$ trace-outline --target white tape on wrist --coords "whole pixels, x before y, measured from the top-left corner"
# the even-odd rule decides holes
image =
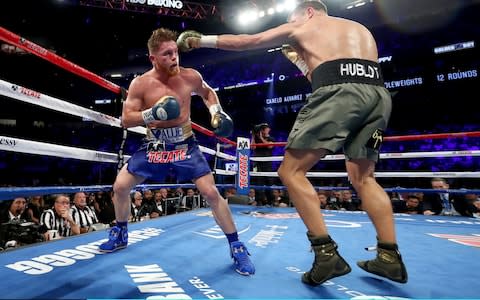
[[[155,121],[155,119],[153,115],[153,112],[151,108],[142,111],[142,117],[146,125],[147,124],[151,122]]]
[[[202,35],[200,39],[200,46],[204,48],[217,48],[217,45],[218,35]]]
[[[214,104],[209,107],[209,111],[212,116],[216,114],[217,112],[221,112],[222,110],[222,108],[220,104]]]

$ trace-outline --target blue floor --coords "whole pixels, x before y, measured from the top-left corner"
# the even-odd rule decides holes
[[[480,298],[480,222],[474,219],[450,217],[433,217],[400,215],[396,216],[397,232],[401,251],[409,273],[409,282],[405,284],[394,283],[364,272],[356,266],[356,260],[371,259],[375,252],[366,252],[363,247],[375,245],[375,235],[372,225],[365,214],[333,211],[323,211],[331,235],[339,245],[339,250],[352,267],[352,272],[345,276],[329,281],[318,287],[305,286],[300,280],[301,274],[309,268],[313,260],[305,234],[305,227],[293,208],[255,208],[243,206],[231,206],[241,238],[248,246],[258,272],[252,277],[240,276],[233,269],[225,237],[216,225],[208,209],[159,218],[130,225],[130,244],[128,248],[111,254],[100,254],[95,247],[107,236],[107,232],[94,232],[61,240],[38,244],[0,254],[2,291],[0,299],[84,299],[88,298],[137,299],[159,299],[165,297],[180,299],[265,298],[373,298],[363,296],[384,296],[408,298]]]

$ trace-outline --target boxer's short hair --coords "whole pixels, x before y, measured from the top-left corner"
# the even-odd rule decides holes
[[[174,31],[164,28],[158,28],[152,32],[147,44],[149,52],[155,52],[159,47],[162,42],[171,41],[176,41],[177,37],[177,33]]]
[[[290,16],[297,13],[305,11],[308,7],[311,7],[315,9],[316,10],[323,11],[326,13],[328,13],[328,11],[327,7],[322,1],[318,0],[312,0],[310,1],[305,1],[298,4],[295,8],[290,15]]]

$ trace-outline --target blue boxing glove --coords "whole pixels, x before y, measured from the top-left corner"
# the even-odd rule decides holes
[[[147,124],[154,121],[162,121],[171,120],[177,118],[180,114],[180,107],[179,103],[175,97],[171,96],[165,96],[159,99],[151,108],[142,111],[142,117],[145,123]]]
[[[214,132],[217,136],[224,137],[229,137],[233,132],[233,121],[230,116],[223,111],[220,104],[215,104],[211,106],[210,105],[209,110],[212,117],[211,120],[211,127],[215,128]]]

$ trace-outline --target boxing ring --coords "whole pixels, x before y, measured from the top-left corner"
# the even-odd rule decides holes
[[[242,241],[247,244],[257,271],[254,276],[247,277],[238,275],[233,268],[224,234],[216,224],[209,209],[204,208],[129,225],[129,248],[110,254],[100,253],[97,248],[108,236],[103,230],[43,243],[34,244],[0,253],[0,272],[4,286],[0,299],[149,299],[172,298],[178,299],[269,298],[344,298],[369,299],[378,297],[423,298],[479,298],[478,285],[480,234],[480,220],[475,218],[395,214],[395,220],[400,249],[409,273],[409,282],[403,285],[380,279],[355,267],[355,261],[369,259],[374,255],[363,250],[375,242],[375,233],[367,214],[361,211],[323,211],[330,234],[334,237],[343,256],[353,266],[350,274],[326,282],[320,287],[310,287],[300,282],[301,274],[310,268],[313,255],[305,235],[305,228],[294,208],[258,207],[231,204],[231,209]],[[128,159],[128,155],[64,146],[7,136],[0,136],[7,143],[1,143],[0,150],[116,164]],[[87,118],[105,126],[121,127],[119,119],[54,98],[10,82],[0,80],[0,95],[78,117]],[[0,39],[10,43],[89,80],[117,94],[123,92],[120,87],[0,27]],[[12,188],[0,188],[0,200],[23,196],[110,190],[111,185],[101,186],[71,186]],[[435,157],[480,156],[480,149],[431,152],[384,153],[380,156],[385,159],[401,159]],[[480,172],[377,172],[376,177],[419,177],[480,178]],[[452,138],[459,137],[480,137],[480,132],[455,133],[391,137],[384,138],[391,141]],[[201,146],[202,152],[225,160],[236,161],[235,156]],[[308,177],[346,177],[346,172],[309,172]],[[395,188],[386,190],[404,192],[428,192],[428,189]],[[251,161],[281,161],[283,157],[251,157]],[[216,176],[232,176],[238,172],[214,168]],[[194,123],[195,131],[214,137],[212,132]],[[277,176],[276,172],[250,172],[250,176]],[[145,134],[145,127],[135,127],[127,130],[139,134]],[[344,155],[329,155],[324,160],[344,160]],[[479,190],[445,190],[462,194],[469,192],[480,193]],[[138,188],[171,186],[159,184],[138,186]],[[222,143],[232,145],[237,143],[218,137]],[[280,186],[265,187],[260,188],[284,188]]]
[[[232,205],[232,210],[241,239],[247,243],[257,270],[255,276],[247,277],[238,275],[233,269],[224,235],[216,225],[209,210],[203,209],[131,224],[129,245],[127,249],[109,254],[102,254],[95,249],[106,237],[106,232],[99,231],[36,245],[0,254],[0,271],[5,288],[0,299],[82,299],[95,298],[132,299],[189,298],[202,299],[243,299],[266,298],[272,299],[301,298],[348,298],[370,296],[384,296],[410,298],[478,298],[478,272],[480,265],[478,254],[480,243],[480,222],[473,219],[417,216],[398,214],[395,218],[402,254],[409,273],[409,282],[403,285],[379,279],[355,267],[350,274],[328,281],[319,287],[311,287],[300,283],[300,274],[310,268],[312,259],[303,224],[293,208],[256,208]],[[369,220],[364,212],[324,211],[325,219],[331,235],[335,237],[344,258],[353,266],[355,261],[370,258],[372,254],[362,249],[375,240],[374,231]]]

